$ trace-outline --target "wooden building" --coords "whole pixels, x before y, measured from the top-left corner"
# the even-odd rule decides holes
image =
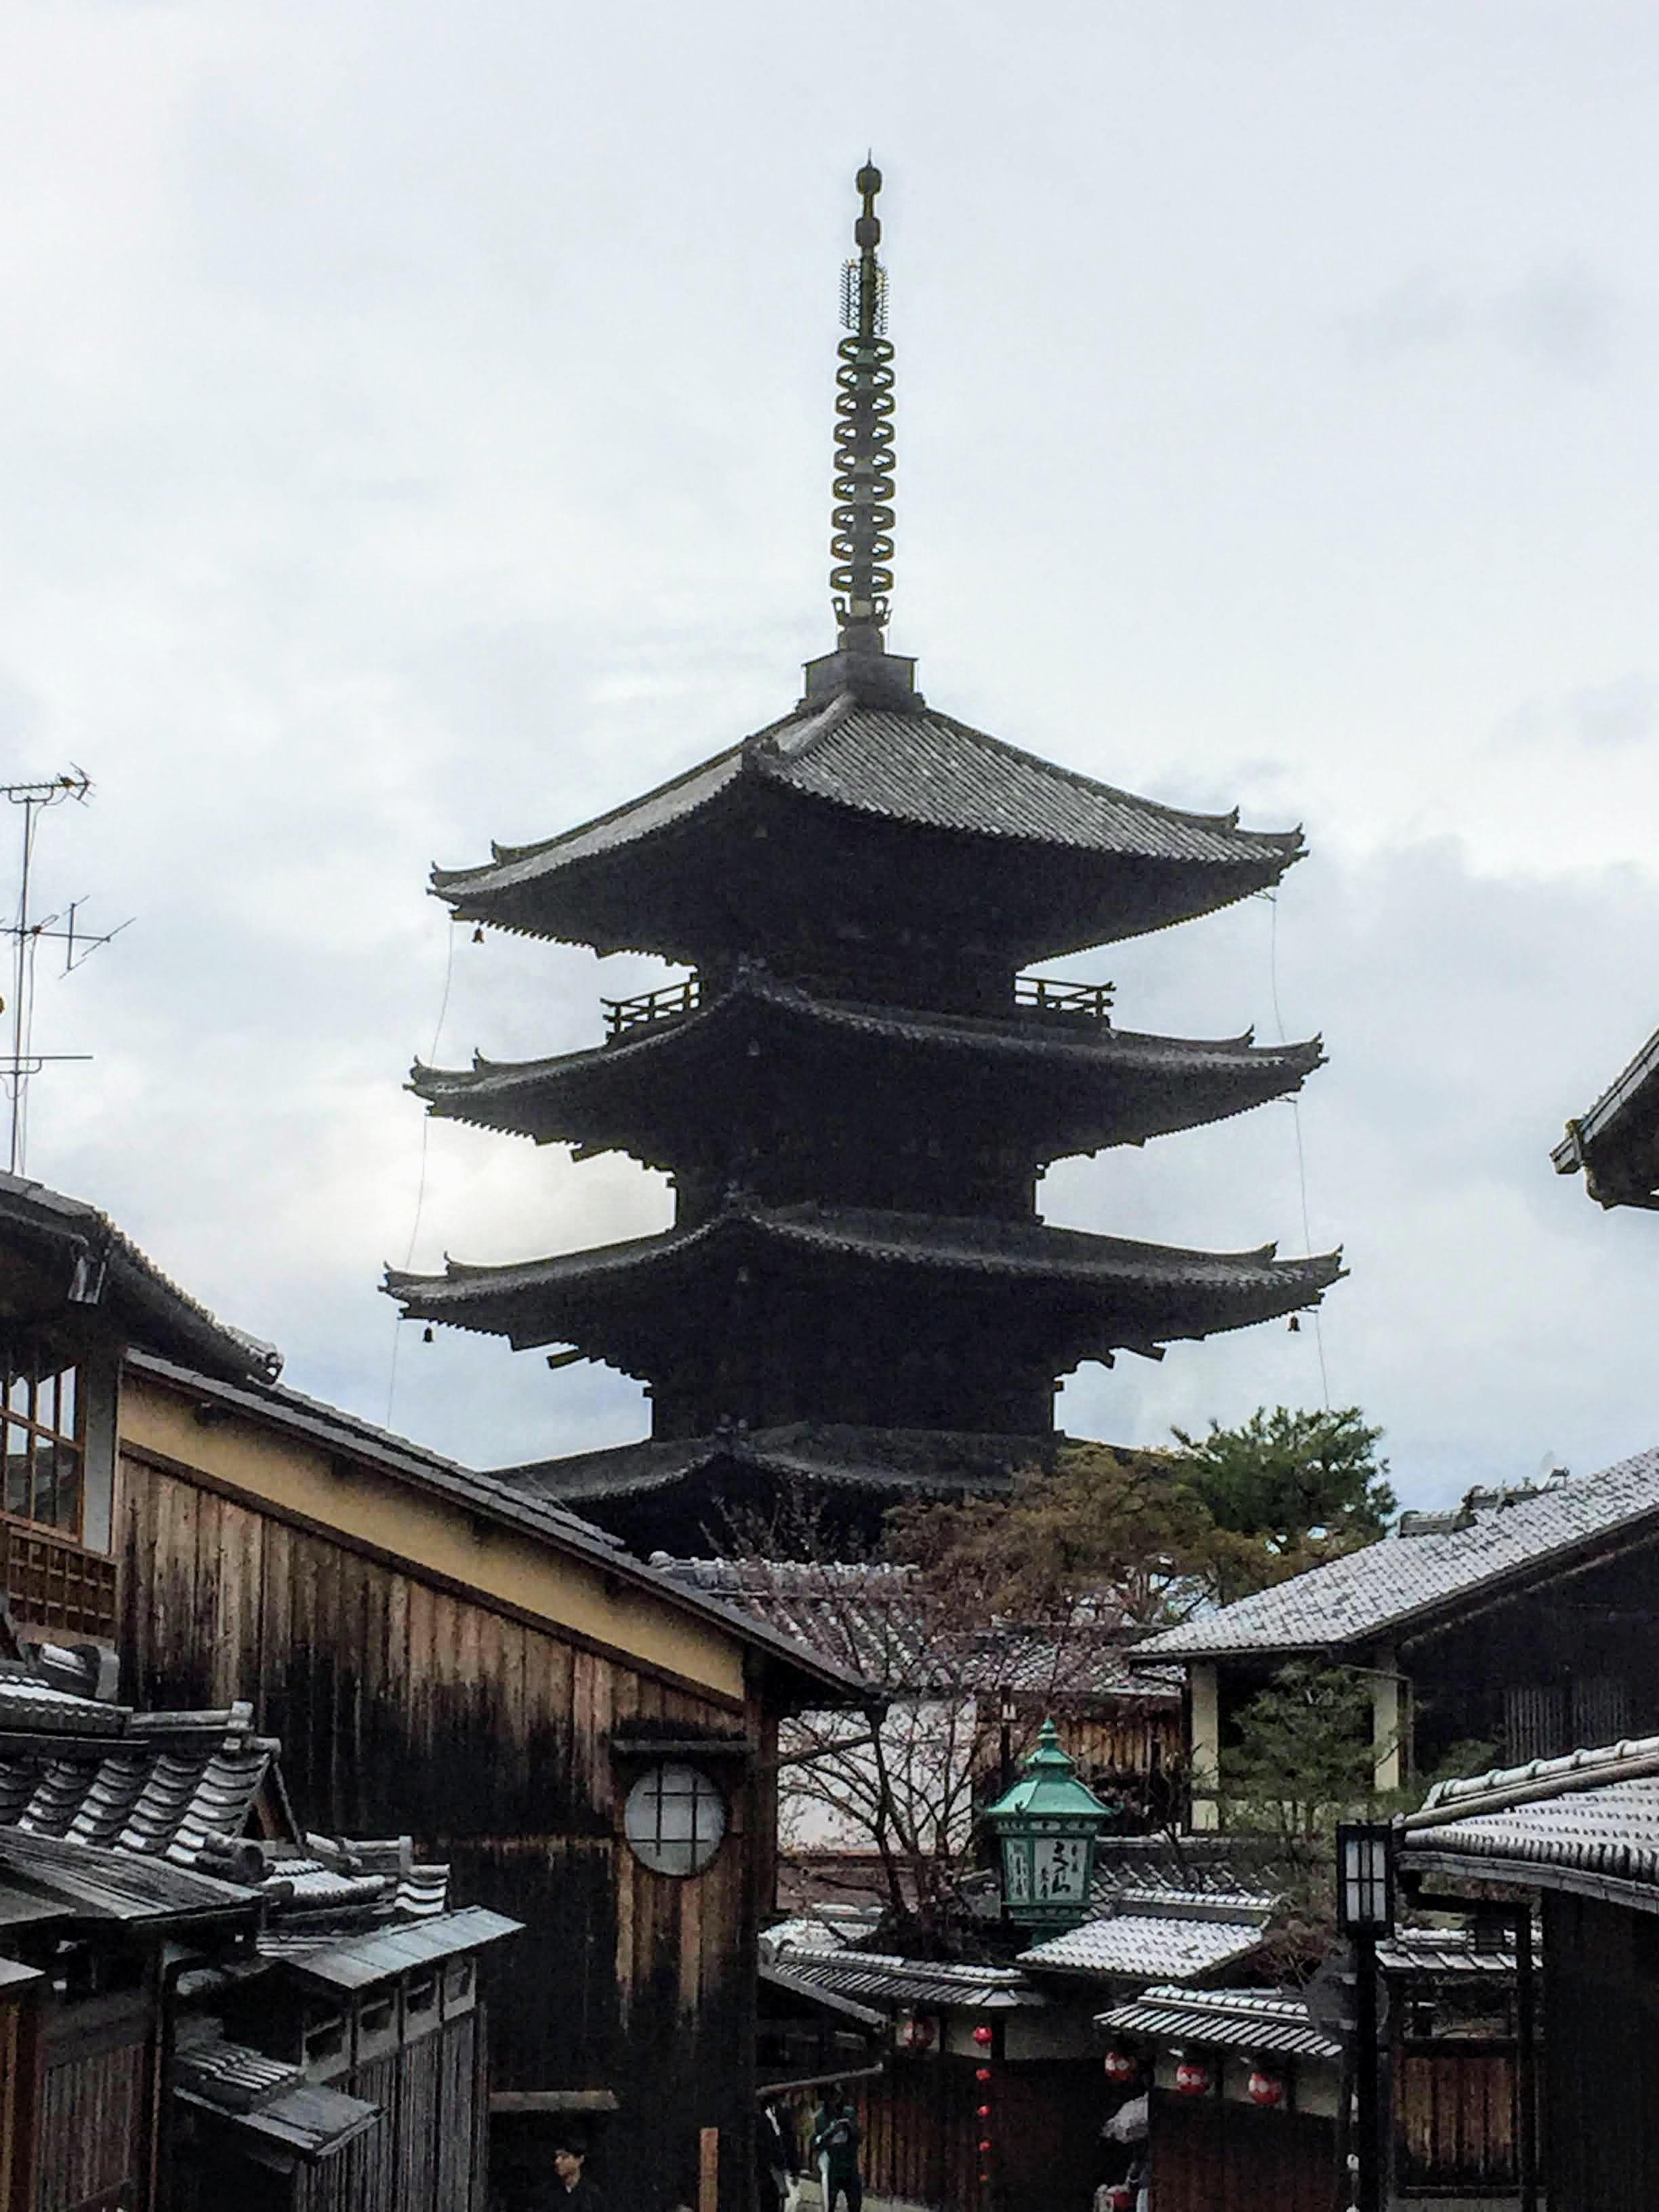
[[[407,1839],[345,1846],[298,1833],[275,1764],[276,1745],[255,1735],[246,1705],[216,1712],[145,1714],[70,1691],[15,1660],[0,1668],[0,2033],[6,2060],[0,2108],[0,2205],[7,2212],[213,2212],[232,2200],[252,2212],[484,2212],[487,2081],[476,1960],[516,1924],[489,1911],[448,1910],[447,1869],[416,1865]]]
[[[672,2201],[719,2142],[721,2203],[747,2202],[754,2075],[756,1931],[773,1891],[775,1730],[787,1709],[864,1698],[866,1686],[755,1620],[673,1583],[572,1515],[279,1388],[273,1351],[213,1320],[93,1208],[15,1178],[0,1178],[0,1352],[5,1356],[5,1512],[0,1515],[0,1660],[71,1668],[75,1684],[155,1709],[222,1711],[246,1696],[264,1732],[285,1742],[287,1783],[311,1825],[332,1834],[411,1836],[422,1857],[453,1865],[458,1895],[526,1924],[526,1936],[488,1962],[496,2103],[520,2145],[574,2108],[620,2113],[598,2160],[620,2195]]]
[[[575,1516],[274,1385],[221,1382],[146,1354],[126,1367],[114,1522],[125,1679],[145,1701],[206,1705],[239,1685],[285,1746],[284,1771],[295,1798],[331,1832],[412,1835],[421,1853],[452,1865],[458,1894],[524,1923],[525,1933],[484,1963],[498,2137],[506,2160],[537,2157],[536,2133],[579,2111],[618,2110],[595,2149],[595,2173],[619,2200],[666,2204],[696,2181],[705,2139],[718,2136],[720,2204],[746,2205],[751,2160],[757,1930],[773,1887],[776,1731],[787,1710],[866,1697],[863,1684],[756,1620],[672,1581]]]
[[[1037,1213],[1038,1182],[1051,1161],[1200,1126],[1296,1091],[1321,1060],[1319,1044],[1170,1039],[1113,1026],[1109,985],[1028,974],[1028,966],[1183,921],[1275,884],[1301,852],[1300,833],[1259,833],[1139,799],[1040,759],[931,707],[916,688],[915,661],[886,651],[892,348],[866,324],[882,289],[874,169],[865,171],[838,399],[837,648],[807,665],[804,696],[776,721],[592,823],[432,881],[458,921],[545,939],[654,954],[686,972],[665,988],[606,1006],[605,1042],[560,1058],[412,1072],[431,1112],[592,1154],[618,1150],[671,1176],[676,1219],[665,1233],[594,1250],[386,1279],[405,1315],[608,1363],[648,1386],[649,1440],[507,1471],[520,1487],[576,1506],[644,1549],[705,1550],[725,1509],[803,1484],[830,1512],[867,1528],[898,1498],[1001,1490],[1049,1448],[1058,1380],[1078,1365],[1285,1315],[1315,1304],[1340,1272],[1337,1259],[1187,1251],[1049,1226]]]
[[[1488,1744],[1498,1759],[1516,1763],[1659,1728],[1659,1675],[1654,1669],[1650,1594],[1659,1565],[1659,1452],[1648,1451],[1588,1477],[1553,1476],[1545,1485],[1472,1492],[1450,1513],[1404,1515],[1397,1534],[1145,1641],[1137,1655],[1187,1667],[1189,1742],[1195,1776],[1194,1826],[1214,1822],[1214,1790],[1239,1711],[1287,1660],[1305,1656],[1355,1667],[1371,1687],[1377,1785],[1386,1790],[1434,1769],[1453,1745]]]
[[[1400,1859],[1403,1881],[1432,1895],[1462,1893],[1486,1905],[1507,1897],[1525,1914],[1541,1908],[1543,1942],[1540,2110],[1544,2191],[1551,2212],[1643,2212],[1659,2199],[1659,1737],[1650,1736],[1439,1785],[1406,1825]]]

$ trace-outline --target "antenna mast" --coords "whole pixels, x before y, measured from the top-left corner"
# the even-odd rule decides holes
[[[77,913],[84,900],[74,900],[63,910],[36,918],[31,909],[33,845],[40,816],[46,809],[68,799],[84,804],[94,789],[85,772],[73,766],[67,773],[46,780],[0,784],[0,793],[22,810],[21,859],[17,905],[14,921],[0,927],[0,933],[12,940],[9,1055],[0,1059],[0,1075],[9,1097],[9,1170],[14,1175],[23,1172],[27,1139],[27,1095],[29,1079],[51,1062],[91,1060],[89,1054],[38,1054],[32,1048],[36,954],[42,940],[62,942],[65,948],[64,974],[67,975],[128,924],[100,935],[77,929]]]

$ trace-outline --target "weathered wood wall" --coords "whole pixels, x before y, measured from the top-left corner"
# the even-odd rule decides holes
[[[642,1869],[621,1838],[621,1802],[634,1771],[614,1766],[607,1741],[615,1723],[659,1721],[667,1737],[761,1732],[761,1717],[432,1583],[316,1528],[292,1524],[126,1453],[117,1498],[124,1694],[143,1705],[197,1708],[252,1698],[260,1728],[283,1740],[283,1777],[307,1824],[344,1835],[413,1834],[419,1851],[452,1863],[454,1895],[523,1920],[526,1932],[484,1955],[495,2088],[611,2088],[623,2106],[596,2149],[591,2171],[615,2201],[659,2212],[696,2172],[699,2129],[720,2128],[722,2205],[744,2204],[751,2162],[755,1883],[768,1845],[756,1827],[753,1781],[740,1762],[722,1762],[731,1831],[702,1876],[679,1881]]]
[[[1215,2097],[1181,2098],[1155,2090],[1152,2133],[1152,2195],[1158,2212],[1334,2212],[1339,2200],[1334,2122],[1295,2112],[1262,2111]]]
[[[1403,2188],[1505,2195],[1518,2187],[1516,2057],[1514,2045],[1444,2039],[1403,2042],[1396,2053],[1395,2069],[1395,2180]]]
[[[1649,2212],[1659,2200],[1659,1917],[1609,1902],[1546,1892],[1543,1898],[1545,2020],[1543,2124],[1547,2200],[1551,2212]]]
[[[81,2208],[143,2203],[147,2189],[149,2102],[152,2075],[151,2014],[148,1999],[125,1996],[64,2007],[48,2021],[36,2170],[38,2212],[81,2212]]]

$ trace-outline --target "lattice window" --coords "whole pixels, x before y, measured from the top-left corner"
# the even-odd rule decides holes
[[[624,1829],[629,1846],[641,1863],[656,1872],[681,1877],[701,1873],[714,1857],[726,1832],[726,1808],[722,1791],[710,1778],[689,1765],[666,1763],[652,1767],[634,1784],[625,1804]]]
[[[3,1510],[9,1516],[79,1537],[82,1531],[85,1484],[85,1425],[83,1396],[78,1368],[41,1339],[22,1334],[0,1338],[0,1379],[3,1379],[0,1427],[3,1438]]]

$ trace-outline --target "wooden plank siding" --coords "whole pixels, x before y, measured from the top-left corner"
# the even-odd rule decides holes
[[[495,2088],[612,2088],[623,2109],[595,2150],[593,2174],[617,2203],[666,2204],[696,2168],[699,2130],[720,2128],[722,2207],[746,2206],[751,2161],[757,1784],[742,1761],[722,1760],[715,1770],[729,1800],[728,1839],[702,1877],[680,1881],[641,1868],[621,1838],[622,1801],[634,1771],[613,1762],[608,1740],[613,1722],[661,1717],[668,1734],[765,1735],[757,1698],[743,1711],[539,1629],[319,1531],[236,1503],[127,1452],[117,1496],[124,1694],[140,1706],[197,1709],[252,1699],[259,1727],[281,1738],[288,1792],[310,1826],[341,1834],[411,1834],[418,1853],[450,1863],[456,1899],[489,1906],[526,1923],[524,1934],[483,1954]],[[332,2163],[353,2176],[340,2205],[374,2204],[374,2151],[353,2148]],[[319,2178],[310,2203],[332,2212],[331,2183]],[[424,2168],[409,2177],[411,2207],[427,2186]]]
[[[1152,2130],[1152,2196],[1158,2212],[1334,2212],[1340,2200],[1334,2122],[1297,2112],[1266,2112],[1214,2097],[1185,2098],[1155,2090]]]
[[[1514,2044],[1493,2045],[1445,2039],[1402,2043],[1395,2059],[1395,2181],[1401,2189],[1433,2193],[1450,2191],[1510,2195],[1518,2187],[1516,2059]]]

